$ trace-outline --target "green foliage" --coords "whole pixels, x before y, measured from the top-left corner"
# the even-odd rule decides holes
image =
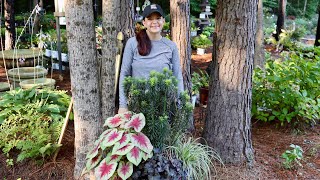
[[[303,151],[301,147],[297,145],[292,144],[289,146],[293,149],[291,150],[287,150],[282,154],[282,158],[286,159],[285,160],[283,163],[284,167],[288,169],[291,169],[295,164],[299,164],[297,165],[302,166],[302,163],[301,165],[300,160],[302,160],[303,156]]]
[[[211,179],[211,170],[215,171],[214,165],[211,161],[215,160],[223,165],[223,162],[217,153],[210,146],[199,143],[199,139],[194,139],[191,137],[187,137],[186,135],[182,135],[175,144],[166,148],[166,150],[171,157],[175,157],[178,159],[182,160],[183,164],[183,168],[188,172],[189,179],[197,179],[202,180],[207,179]]]
[[[172,72],[165,68],[162,73],[151,71],[149,79],[127,77],[124,82],[125,93],[128,99],[128,107],[130,111],[137,112],[142,112],[146,118],[146,125],[143,131],[150,139],[152,144],[156,147],[159,148],[163,147],[164,143],[169,143],[175,140],[178,135],[186,129],[189,117],[192,111],[192,106],[190,102],[190,98],[185,91],[178,96],[177,81]]]
[[[279,60],[274,61],[268,60],[265,66],[265,72],[260,69],[255,69],[253,79],[253,89],[252,112],[253,118],[264,121],[280,120],[281,125],[288,124],[296,125],[299,123],[303,123],[314,124],[318,122],[320,117],[320,60],[319,56],[320,52],[320,48],[315,48],[313,53],[292,52],[285,56],[283,61]]]
[[[9,152],[15,148],[19,150],[17,161],[21,161],[27,158],[36,158],[40,156],[43,157],[52,154],[60,145],[56,144],[60,132],[64,117],[66,113],[70,98],[64,91],[40,90],[31,89],[27,90],[17,89],[3,94],[0,101],[0,147],[5,154],[9,157]]]
[[[213,33],[215,29],[214,24],[210,25],[212,26],[206,26],[203,30],[202,34],[207,35],[205,36],[210,37]]]
[[[199,16],[199,14],[202,10],[200,6],[198,5],[202,4],[203,1],[201,0],[190,0],[190,13],[195,16]],[[210,6],[213,12],[216,9],[217,5],[217,0],[209,0]]]
[[[200,88],[207,87],[209,87],[209,79],[210,81],[209,74],[207,72],[200,69],[199,68],[199,73],[197,72],[193,72],[192,75],[192,90],[193,94],[199,94],[199,92]]]
[[[170,22],[165,22],[163,26],[163,30],[170,30]]]
[[[50,30],[54,30],[55,28],[55,18],[53,14],[51,13],[46,13],[45,15],[41,16],[40,17],[40,22],[42,29],[42,31],[46,32]]]
[[[191,44],[193,48],[203,48],[205,49],[213,45],[211,40],[205,35],[204,34],[200,34],[199,36],[193,38]]]

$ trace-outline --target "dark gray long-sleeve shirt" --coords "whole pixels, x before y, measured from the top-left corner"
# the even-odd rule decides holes
[[[178,51],[177,47],[175,43],[168,39],[163,37],[159,40],[151,40],[152,48],[150,53],[146,56],[141,56],[138,51],[136,37],[133,37],[128,40],[124,51],[121,68],[119,83],[119,104],[120,108],[127,108],[127,102],[126,97],[124,92],[123,83],[125,77],[128,76],[144,78],[148,78],[151,71],[153,70],[158,72],[162,72],[165,67],[172,70],[174,75],[178,80],[178,93],[182,92],[184,88],[183,85],[183,80],[182,73],[180,65],[180,60]]]

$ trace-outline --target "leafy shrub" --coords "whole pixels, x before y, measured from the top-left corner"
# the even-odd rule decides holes
[[[192,111],[192,104],[189,102],[190,98],[185,91],[178,96],[177,82],[178,83],[172,72],[165,68],[162,73],[151,71],[149,79],[128,77],[124,80],[124,89],[127,97],[129,110],[135,112],[142,112],[146,118],[146,126],[143,131],[150,139],[153,145],[158,148],[162,148],[165,142],[174,141],[177,136],[187,128],[189,117]]]
[[[260,69],[255,69],[253,78],[253,87],[252,114],[254,118],[264,121],[280,120],[281,125],[288,124],[306,123],[313,124],[317,123],[320,117],[320,58],[316,53],[310,58],[304,57],[301,52],[297,53],[292,51],[288,56],[289,59],[272,61],[267,61],[264,72]]]
[[[205,36],[210,37],[213,33],[215,28],[213,27],[215,26],[206,26],[203,30],[202,34],[207,35]]]
[[[209,87],[209,74],[207,72],[200,69],[199,68],[199,73],[197,72],[193,72],[192,75],[192,88],[193,94],[199,94],[199,92],[200,88],[207,87]]]
[[[213,45],[211,40],[205,35],[204,34],[200,34],[199,36],[193,38],[191,44],[193,47],[194,48],[203,48],[205,49]]]
[[[1,97],[0,104],[0,147],[5,154],[9,157],[9,152],[15,148],[20,151],[18,156],[17,161],[21,161],[27,158],[32,158],[43,157],[52,154],[60,145],[56,144],[58,138],[60,133],[63,122],[63,119],[66,113],[70,98],[64,91],[40,90],[31,89],[27,90],[18,89],[13,91],[7,92]]]
[[[283,163],[284,167],[288,169],[291,169],[294,165],[294,163],[299,164],[297,165],[302,166],[302,163],[301,165],[300,161],[303,157],[303,151],[301,147],[297,145],[292,144],[289,146],[293,149],[291,150],[287,150],[283,153],[281,157],[285,159],[285,161]]]
[[[95,168],[95,175],[97,179],[105,179],[121,177],[123,179],[127,179],[132,175],[133,171],[133,164],[138,166],[142,160],[146,160],[152,156],[153,147],[148,137],[144,135],[141,131],[145,125],[145,118],[143,114],[135,114],[131,112],[127,112],[123,114],[118,114],[113,117],[108,118],[105,122],[104,127],[108,127],[110,129],[105,130],[96,141],[92,150],[90,150],[86,157],[87,159],[86,169],[85,173]],[[103,160],[103,156],[105,156]]]
[[[166,149],[169,155],[175,157],[183,162],[183,168],[187,173],[189,179],[197,179],[201,180],[206,179],[211,179],[211,170],[216,170],[212,160],[216,160],[222,164],[223,162],[217,153],[210,146],[204,145],[198,142],[199,139],[194,139],[191,137],[187,137],[186,135],[182,135],[176,143],[172,146],[168,146]]]

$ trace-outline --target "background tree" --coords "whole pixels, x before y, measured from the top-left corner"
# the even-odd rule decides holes
[[[276,31],[275,38],[278,42],[279,38],[280,33],[281,35],[281,30],[284,29],[284,25],[286,14],[286,6],[287,0],[279,0],[279,7],[278,11],[277,26]]]
[[[34,25],[33,34],[38,34],[40,29],[40,16],[41,16],[40,12],[37,12],[34,20]],[[43,0],[37,0],[33,3],[37,3],[33,6],[36,6],[38,3],[39,7],[38,9],[43,8]]]
[[[263,0],[258,0],[257,15],[257,24],[255,40],[255,46],[254,63],[254,67],[256,67],[258,66],[262,68],[264,67],[265,58],[264,41],[263,22]]]
[[[318,18],[317,29],[315,42],[315,46],[320,46],[320,41],[319,43],[320,39],[320,3],[319,1],[318,8]]]
[[[252,75],[254,51],[254,47],[256,24],[256,15],[257,1],[253,0],[249,1],[238,0],[230,1],[218,0],[216,12],[216,44],[214,45],[216,49],[216,56],[213,56],[213,69],[211,72],[211,78],[209,90],[209,96],[207,112],[207,116],[204,128],[203,136],[207,141],[209,145],[217,150],[224,162],[231,163],[239,163],[248,162],[250,165],[253,161],[253,151],[251,137],[251,115]]]
[[[92,0],[84,0],[82,1],[66,1],[66,18],[67,22],[66,31],[67,29],[68,51],[70,59],[69,66],[70,66],[71,88],[72,94],[74,101],[74,107],[73,109],[74,113],[75,135],[75,156],[76,158],[74,172],[74,178],[78,179],[86,163],[85,157],[88,150],[100,133],[102,129],[102,124],[100,98],[98,83],[98,72],[97,70],[98,66],[96,52],[95,34],[93,13]]]
[[[118,1],[116,0],[102,0],[103,6],[103,34],[102,53],[102,57],[100,62],[100,82],[101,86],[100,89],[101,93],[102,109],[102,115],[103,119],[114,115],[115,111],[115,102],[116,98],[114,90],[115,82],[115,62],[117,51],[117,33],[122,32],[125,38],[124,43],[126,42],[128,38],[134,36],[134,24],[133,20],[134,14],[134,9],[133,0]]]
[[[16,35],[15,28],[15,21],[14,14],[15,16],[14,5],[14,0],[5,0],[4,5],[4,10],[5,28],[5,50],[9,50],[14,48],[15,42],[15,33]]]

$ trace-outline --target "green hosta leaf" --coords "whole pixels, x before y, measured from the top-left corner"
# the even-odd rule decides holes
[[[140,132],[141,133],[131,134],[131,140],[132,144],[139,148],[143,151],[147,153],[150,153],[153,149],[153,147],[150,141],[147,136]]]
[[[106,118],[108,119],[105,121],[104,127],[114,128],[117,127],[123,123],[124,123],[123,116],[122,116],[119,114],[118,114],[113,117]]]
[[[106,180],[110,178],[114,173],[117,167],[118,162],[108,162],[108,163],[104,160],[103,159],[97,168],[95,168],[95,177],[100,180]]]
[[[116,146],[113,147],[112,154],[121,155],[126,155],[134,146],[134,145],[130,143],[120,148]]]
[[[125,131],[119,131],[118,133],[117,129],[113,129],[110,133],[108,133],[102,142],[101,148],[104,150],[107,147],[109,147],[113,145],[121,139],[124,132]]]
[[[97,166],[100,162],[102,158],[102,151],[100,151],[97,155],[88,159],[86,165],[86,170],[89,171]]]
[[[132,175],[133,171],[133,164],[131,162],[127,162],[121,161],[119,164],[119,166],[117,170],[118,175],[123,179],[125,180],[129,178]]]
[[[142,151],[137,147],[133,147],[127,155],[126,154],[127,159],[135,165],[138,166],[142,159]]]

